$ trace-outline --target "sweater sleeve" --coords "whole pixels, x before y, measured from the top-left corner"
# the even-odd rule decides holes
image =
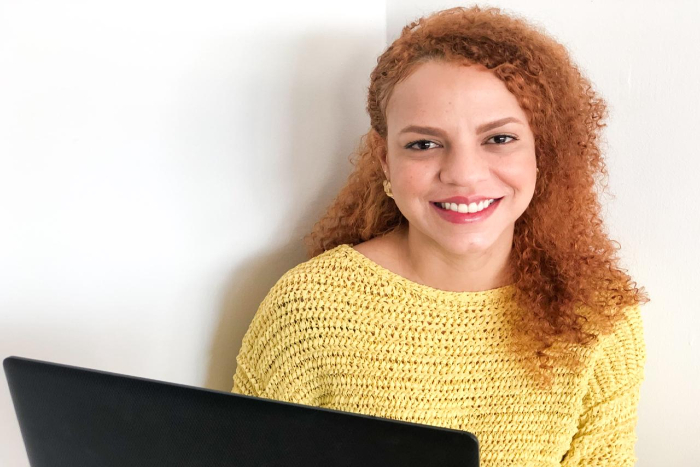
[[[646,357],[643,329],[639,306],[627,308],[626,317],[615,324],[615,328],[612,333],[601,338],[601,345],[583,403],[583,410],[579,420],[578,430],[572,440],[569,450],[562,460],[562,467],[608,467],[632,467],[636,460],[634,450],[636,439],[637,410]]]
[[[237,365],[235,373],[233,377],[233,387],[231,392],[234,393],[258,397],[262,397],[264,391],[262,377],[258,369],[261,358],[263,340],[265,337],[265,327],[267,319],[270,299],[270,294],[268,294],[260,305],[243,338],[241,348],[236,358]]]
[[[258,388],[256,382],[256,378],[253,371],[243,362],[237,357],[237,367],[233,379],[233,384],[232,393],[260,397],[261,392]]]
[[[302,323],[305,316],[303,307],[305,300],[301,298],[305,277],[295,268],[287,272],[270,290],[258,308],[242,340],[242,345],[236,360],[237,366],[233,379],[232,393],[285,401],[304,403],[309,393],[303,370],[303,354],[304,346],[298,343],[300,334],[306,329]]]

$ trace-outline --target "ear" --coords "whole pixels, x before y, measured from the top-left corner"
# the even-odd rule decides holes
[[[386,140],[382,137],[372,128],[372,142],[373,150],[376,160],[378,160],[381,166],[383,172],[388,179],[389,168],[388,155],[387,144]]]
[[[389,171],[389,166],[388,162],[387,153],[386,151],[383,151],[382,157],[380,159],[380,163],[382,167],[382,169],[387,179],[390,177],[388,177]]]

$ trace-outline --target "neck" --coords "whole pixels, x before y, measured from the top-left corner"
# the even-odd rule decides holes
[[[507,231],[497,239],[496,243],[486,250],[457,254],[446,249],[432,240],[427,238],[410,227],[397,233],[399,244],[405,255],[405,273],[413,281],[441,290],[459,292],[479,291],[490,290],[512,284],[509,265],[509,259],[512,248],[513,232]]]

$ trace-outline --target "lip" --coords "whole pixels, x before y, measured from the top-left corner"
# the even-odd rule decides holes
[[[499,205],[502,198],[498,199],[488,207],[480,212],[472,213],[461,213],[449,210],[446,210],[439,207],[433,202],[430,203],[431,205],[443,219],[455,224],[469,224],[481,222],[490,217]],[[491,199],[490,197],[485,199]]]
[[[502,197],[490,196],[475,195],[467,197],[461,196],[456,196],[440,200],[436,200],[432,202],[439,203],[448,203],[465,204],[469,205],[473,202],[478,204],[480,202],[484,200],[494,199],[498,200]]]

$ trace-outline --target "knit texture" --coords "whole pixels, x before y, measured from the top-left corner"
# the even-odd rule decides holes
[[[521,315],[514,299],[516,288],[512,285],[481,292],[449,292],[418,284],[389,271],[347,245],[341,245],[289,270],[272,288],[257,311],[243,339],[231,392],[319,407],[468,431],[479,438],[481,466],[548,466],[633,466],[637,409],[645,362],[645,348],[639,306],[626,309],[626,318],[616,324],[614,333],[601,337],[593,347],[571,347],[585,365],[579,371],[556,367],[551,388],[543,389],[522,362],[526,357],[512,350],[517,347],[514,330]]]

